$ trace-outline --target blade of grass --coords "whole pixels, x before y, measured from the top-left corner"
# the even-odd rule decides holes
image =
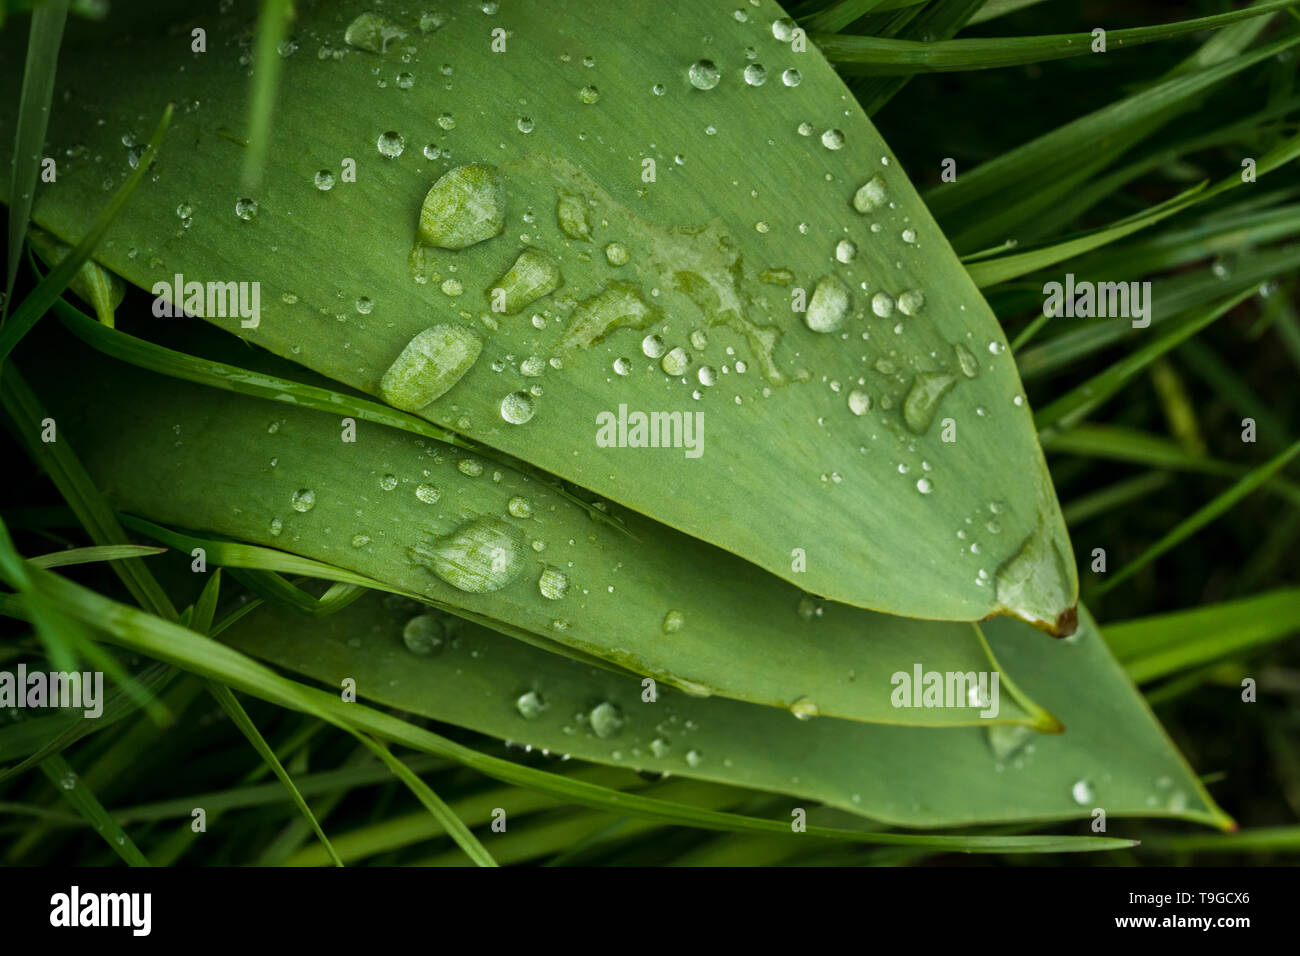
[[[1300,440],[1268,462],[1253,470],[1227,490],[1202,507],[1097,588],[1095,594],[1104,595],[1145,566],[1197,532],[1229,510],[1242,499],[1258,488],[1290,462],[1300,451]]]
[[[10,173],[8,225],[8,251],[4,297],[0,304],[0,329],[7,317],[42,160],[57,68],[58,56],[68,9],[68,0],[52,0],[34,11],[31,20]]]

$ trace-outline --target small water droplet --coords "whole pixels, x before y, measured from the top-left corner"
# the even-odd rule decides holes
[[[600,98],[599,90],[593,85],[588,84],[582,87],[578,94],[580,102],[589,105],[597,103]]]
[[[526,720],[535,720],[548,708],[541,695],[537,691],[531,690],[519,696],[515,702],[516,711]]]
[[[249,198],[239,198],[235,205],[235,214],[241,220],[246,221],[250,221],[256,218],[260,206],[256,200]]]
[[[405,139],[399,132],[390,130],[381,134],[377,141],[377,148],[379,153],[386,158],[398,158],[404,150],[405,144]]]
[[[796,87],[800,84],[802,79],[800,71],[793,68],[789,68],[783,71],[781,79],[783,84],[787,87]]]
[[[686,753],[685,758],[687,764],[692,768],[698,768],[702,763],[704,758],[702,753],[697,749],[691,749]]]
[[[402,640],[409,651],[420,656],[432,656],[442,649],[447,636],[447,626],[441,616],[433,613],[426,613],[412,617],[405,625],[402,634]]]
[[[526,423],[534,416],[534,404],[531,396],[526,392],[520,391],[508,394],[501,400],[500,407],[501,416],[508,423],[517,425]]]
[[[713,61],[705,59],[701,59],[692,64],[687,72],[690,82],[696,89],[705,90],[711,90],[718,85],[721,75],[720,71]]]
[[[848,397],[848,405],[853,414],[859,416],[865,415],[872,408],[872,399],[868,393],[860,389],[856,389],[851,391]]]
[[[831,128],[822,133],[821,140],[826,149],[833,150],[839,150],[844,146],[845,140],[843,133],[838,129]]]
[[[877,173],[857,190],[853,198],[852,204],[855,210],[864,214],[875,210],[885,205],[887,198],[885,183],[883,176]]]
[[[303,488],[294,492],[291,498],[291,504],[294,510],[301,513],[307,512],[314,508],[316,501],[316,496],[314,490],[307,488]]]
[[[805,323],[810,330],[820,333],[829,333],[840,329],[849,307],[849,293],[847,287],[836,277],[828,275],[819,279],[811,299],[804,314]]]
[[[805,721],[813,718],[819,715],[820,712],[817,703],[808,697],[800,697],[793,702],[790,706],[790,711],[797,719]]]
[[[1085,806],[1091,803],[1095,800],[1095,792],[1091,783],[1086,780],[1080,779],[1073,784],[1071,790],[1071,797],[1077,805]]]
[[[441,498],[441,492],[436,486],[426,483],[419,484],[415,491],[415,495],[418,500],[426,504],[434,504]]]
[[[767,71],[761,64],[751,63],[745,67],[743,74],[745,82],[748,86],[757,87],[761,86],[766,82],[767,76]]]
[[[670,610],[665,616],[662,625],[662,629],[664,633],[675,633],[679,631],[683,628],[685,621],[685,614],[679,610]]]
[[[842,239],[837,243],[835,251],[835,257],[840,263],[847,264],[852,262],[856,257],[858,249],[855,243],[847,239]]]

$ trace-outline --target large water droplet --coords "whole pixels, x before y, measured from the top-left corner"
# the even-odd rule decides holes
[[[291,499],[291,503],[294,510],[298,512],[303,513],[310,511],[316,505],[316,496],[314,491],[309,488],[303,488],[294,492]]]
[[[503,184],[496,168],[485,164],[470,164],[452,169],[437,180],[424,199],[419,220],[419,240],[424,244],[452,250],[462,249],[500,234],[504,226],[505,197]]]
[[[503,520],[495,518],[477,518],[466,523],[449,535],[415,546],[410,553],[413,561],[428,568],[441,579],[460,590],[472,593],[485,593],[499,590],[512,582],[524,568],[522,535],[516,528]]]
[[[721,74],[717,66],[710,60],[702,59],[692,64],[688,72],[689,79],[693,87],[702,90],[710,90],[718,85]]]
[[[840,328],[849,306],[849,293],[847,288],[838,278],[828,275],[819,280],[804,315],[805,323],[810,330],[821,333],[831,333]]]
[[[684,374],[688,368],[690,359],[686,350],[680,347],[674,347],[661,359],[661,367],[665,374],[676,377]]]
[[[531,690],[519,696],[515,702],[517,712],[526,720],[535,720],[547,709],[547,705],[541,695],[536,690]]]
[[[380,394],[389,405],[411,412],[418,411],[450,390],[477,360],[483,345],[477,333],[465,326],[439,325],[423,330],[410,341],[384,374],[380,383]]]
[[[904,401],[903,416],[906,426],[916,434],[923,434],[928,430],[941,400],[957,382],[957,377],[949,372],[922,372],[917,374]]]
[[[855,210],[864,214],[875,210],[885,205],[886,199],[886,190],[884,178],[881,174],[877,173],[856,191],[852,203]]]
[[[974,378],[978,373],[978,362],[972,353],[960,344],[954,344],[954,352],[957,358],[959,366],[963,374],[969,378]]]
[[[611,702],[603,701],[591,709],[589,716],[590,726],[597,737],[604,739],[614,737],[620,733],[624,725],[624,719],[620,708]]]
[[[918,290],[909,290],[904,292],[898,297],[897,304],[899,309],[904,315],[911,316],[916,316],[924,306],[925,302],[923,293]]]
[[[754,87],[762,86],[766,82],[767,76],[767,71],[762,65],[754,63],[746,66],[743,72],[744,79],[747,85]]]
[[[560,569],[549,565],[543,568],[538,580],[538,589],[542,596],[551,600],[557,600],[563,598],[567,592],[569,585],[569,579],[566,573]]]
[[[821,137],[821,141],[826,148],[830,150],[839,150],[844,146],[845,140],[843,133],[838,129],[829,129],[824,131]]]
[[[559,262],[552,256],[540,250],[530,247],[524,249],[507,272],[499,278],[489,293],[493,311],[514,315],[536,300],[551,293],[563,283]]]
[[[500,401],[500,412],[503,419],[510,424],[519,425],[527,422],[534,416],[535,408],[532,397],[528,392],[519,391],[508,394]]]
[[[395,39],[405,38],[406,33],[402,28],[386,17],[373,12],[364,12],[356,17],[346,29],[344,38],[346,43],[356,48],[376,53],[384,53],[389,42]]]
[[[557,198],[557,207],[556,212],[558,225],[565,235],[572,239],[587,241],[591,240],[590,230],[586,217],[586,209],[585,204],[581,196],[563,192],[559,192]]]

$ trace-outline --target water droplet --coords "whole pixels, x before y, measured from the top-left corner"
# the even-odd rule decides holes
[[[969,378],[973,378],[977,376],[978,372],[978,362],[972,353],[960,344],[954,344],[954,352],[957,358],[959,366],[963,374]]]
[[[306,513],[314,508],[316,501],[316,496],[314,490],[307,488],[303,488],[294,492],[291,498],[291,504],[294,510],[301,513]]]
[[[447,249],[458,250],[498,235],[504,228],[505,194],[499,173],[495,167],[482,164],[468,164],[449,171],[436,181],[424,198],[419,221],[419,238],[421,243]]]
[[[59,784],[60,788],[66,791],[70,791],[76,788],[78,781],[77,775],[70,770],[63,773],[59,779]]]
[[[600,95],[599,90],[593,85],[588,84],[582,87],[579,92],[578,97],[581,102],[588,105],[592,105],[599,101]]]
[[[410,89],[414,86],[415,79],[414,75],[408,71],[397,74],[396,81],[397,86],[402,89]]]
[[[855,210],[864,214],[875,210],[885,205],[887,199],[885,183],[883,176],[877,173],[856,191],[852,203]]]
[[[916,485],[917,490],[922,494],[930,494],[933,489],[933,483],[927,478],[923,477],[917,480]]]
[[[630,360],[624,357],[620,357],[615,359],[613,366],[615,373],[621,376],[626,376],[632,371],[632,364]]]
[[[542,596],[551,600],[557,600],[563,598],[567,592],[569,585],[569,577],[561,569],[548,565],[541,571],[538,581],[538,589]]]
[[[437,117],[436,122],[439,127],[445,131],[450,131],[455,129],[457,124],[454,116],[450,113],[444,112]]]
[[[477,477],[481,476],[484,470],[482,464],[475,460],[469,459],[462,459],[458,461],[457,466],[459,471],[469,477]]]
[[[507,272],[498,279],[489,293],[494,311],[514,315],[538,299],[549,294],[563,284],[559,263],[553,256],[529,246],[521,252]]]
[[[941,400],[957,382],[957,376],[946,372],[923,372],[917,374],[904,401],[903,410],[904,422],[910,430],[917,434],[923,434],[928,430]]]
[[[373,304],[372,300],[365,296],[360,296],[354,301],[355,308],[358,313],[363,315],[370,314],[373,308]]]
[[[721,73],[717,66],[711,60],[701,59],[692,64],[688,72],[690,83],[696,88],[702,90],[710,90],[716,87],[720,81]]]
[[[783,42],[788,42],[792,39],[796,24],[794,20],[787,17],[775,19],[772,25],[772,33],[775,38]]]
[[[346,43],[353,47],[375,53],[384,53],[388,44],[394,39],[405,38],[406,34],[404,30],[388,18],[373,12],[364,12],[355,18],[346,29],[344,38]]]
[[[753,87],[757,87],[761,86],[766,82],[767,76],[767,70],[760,64],[753,63],[746,66],[743,72],[744,79],[746,84]]]
[[[790,711],[797,719],[806,721],[818,716],[820,712],[818,706],[815,701],[807,697],[800,697],[793,702],[790,706]]]
[[[235,214],[241,220],[246,221],[250,221],[257,217],[259,206],[256,200],[249,198],[239,198],[235,205]]]
[[[516,518],[525,519],[531,517],[532,513],[532,507],[528,500],[519,496],[515,496],[509,499],[507,506],[507,510],[509,514]]]
[[[398,480],[396,476],[390,473],[381,477],[380,482],[381,489],[387,491],[392,491],[398,486]]]
[[[516,528],[503,520],[491,517],[472,519],[450,534],[413,547],[410,553],[415,562],[428,568],[443,581],[460,590],[472,593],[483,593],[497,591],[511,583],[524,568],[522,535]]]
[[[1075,803],[1084,807],[1095,800],[1095,792],[1091,783],[1086,780],[1080,779],[1073,784],[1071,790],[1071,796]]]
[[[447,625],[441,616],[433,613],[424,613],[411,618],[404,627],[401,638],[409,651],[420,656],[432,656],[442,649],[447,636]]]
[[[547,708],[546,703],[538,692],[530,690],[519,696],[515,702],[516,711],[526,720],[536,720]]]
[[[586,218],[585,205],[581,196],[560,192],[557,199],[557,207],[556,211],[558,224],[565,235],[572,239],[587,241],[591,240],[589,227]]]
[[[842,239],[837,243],[835,251],[835,257],[840,263],[847,264],[853,261],[856,257],[858,249],[855,243],[847,239]]]
[[[717,379],[717,375],[716,371],[713,367],[705,365],[700,367],[697,372],[697,378],[700,384],[707,387],[715,386]]]
[[[675,347],[662,357],[661,367],[665,374],[675,377],[684,374],[689,365],[690,360],[687,351],[680,347]]]
[[[685,758],[687,764],[692,768],[698,768],[702,763],[704,758],[702,753],[697,749],[691,749],[686,753]]]
[[[870,410],[872,406],[872,399],[868,393],[859,389],[852,390],[848,397],[848,404],[850,409],[854,415],[861,416]]]
[[[909,290],[900,294],[897,305],[900,311],[905,315],[910,316],[914,316],[919,313],[924,306],[925,302],[923,293],[918,290]]]
[[[611,266],[618,267],[626,264],[629,260],[630,256],[626,246],[617,242],[611,242],[605,248],[605,255],[608,262]]]
[[[916,241],[916,232],[912,229],[908,228],[903,230],[901,233],[901,237],[903,241],[909,244],[914,244]]]
[[[663,355],[665,349],[665,345],[662,339],[657,335],[652,334],[646,336],[642,341],[642,352],[648,357],[653,359],[658,358]]]
[[[887,318],[892,315],[895,307],[895,303],[892,297],[887,293],[882,291],[875,294],[872,299],[872,309],[874,314],[881,318]]]
[[[675,633],[679,631],[683,628],[685,621],[685,614],[679,610],[670,610],[665,616],[662,625],[662,629],[664,633]]]
[[[426,504],[434,504],[441,498],[441,492],[436,486],[426,483],[419,484],[414,492],[418,500]]]
[[[802,78],[800,73],[797,69],[789,68],[783,71],[781,79],[783,84],[788,87],[797,87],[800,83]]]
[[[849,293],[847,288],[838,278],[828,275],[819,280],[804,315],[805,323],[810,330],[820,333],[831,333],[840,328],[849,307]]]
[[[517,425],[526,423],[533,417],[535,409],[531,396],[526,392],[520,391],[508,394],[501,400],[500,407],[501,416],[508,423]]]
[[[516,125],[519,132],[526,134],[531,133],[535,127],[534,120],[530,117],[522,116],[518,118]]]
[[[665,758],[671,751],[671,743],[667,738],[660,736],[655,738],[650,742],[649,747],[651,752],[654,757],[661,759]]]
[[[351,546],[358,549],[364,547],[372,541],[371,537],[363,533],[356,533],[351,540]]]
[[[379,153],[386,158],[398,158],[404,150],[405,144],[405,139],[399,132],[389,130],[381,134],[377,141],[377,148]]]
[[[828,129],[822,133],[821,140],[824,146],[830,150],[840,150],[844,145],[845,140],[843,133],[837,129]]]
[[[588,717],[589,723],[596,736],[603,739],[614,737],[620,733],[624,725],[624,718],[619,707],[611,702],[603,701],[592,708]]]
[[[417,412],[450,390],[474,364],[481,353],[482,343],[477,333],[465,326],[441,325],[426,329],[414,336],[384,374],[379,386],[381,397],[390,405],[409,412]]]

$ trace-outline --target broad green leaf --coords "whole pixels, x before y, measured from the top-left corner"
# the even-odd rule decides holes
[[[424,609],[400,599],[369,596],[328,619],[306,619],[286,610],[260,609],[226,632],[223,639],[247,653],[336,687],[343,677],[355,678],[360,701],[385,705],[589,761],[688,776],[811,799],[896,825],[924,827],[1085,818],[1099,805],[1111,816],[1173,816],[1221,824],[1225,819],[1175,752],[1086,615],[1076,638],[1050,643],[1019,622],[996,621],[985,626],[996,653],[1013,659],[1026,691],[1049,702],[1066,726],[1063,735],[1037,736],[1020,728],[904,728],[821,718],[800,722],[773,710],[716,698],[699,700],[661,687],[655,701],[645,701],[640,682],[536,650],[475,625],[451,621],[439,653],[419,656],[407,647],[402,634]],[[860,686],[860,693],[886,697],[896,689],[888,681]]]
[[[988,653],[971,624],[911,620],[819,601],[730,555],[628,512],[625,528],[592,522],[584,510],[521,472],[422,437],[361,423],[354,442],[344,442],[338,417],[205,388],[100,358],[86,363],[62,357],[39,371],[64,435],[117,507],[159,523],[202,530],[275,550],[288,561],[275,566],[256,554],[234,559],[241,566],[394,589],[485,622],[516,637],[570,650],[699,693],[713,693],[773,706],[872,721],[936,724],[981,722],[973,715],[894,709],[885,697],[861,694],[860,686],[884,683],[925,655],[935,669],[965,673],[990,669]],[[455,543],[455,535],[487,533],[499,540],[505,570],[496,590],[476,592],[480,579],[430,561],[430,550]],[[1052,729],[1054,719],[1031,702],[1008,694],[1001,720]],[[212,564],[234,551],[260,551],[248,546],[151,535],[187,553],[203,545]],[[113,405],[96,402],[77,382],[112,387]],[[335,575],[315,561],[345,570]]]
[[[175,281],[261,282],[259,321],[193,303],[212,323],[372,396],[412,340],[434,325],[472,330],[483,342],[480,358],[449,392],[416,412],[434,423],[532,464],[733,553],[828,599],[894,613],[965,621],[1010,612],[1056,632],[1068,630],[1077,588],[1070,548],[1010,356],[997,323],[884,143],[818,52],[793,53],[770,29],[781,10],[765,2],[742,23],[721,5],[688,5],[666,21],[651,4],[620,10],[620,25],[573,48],[569,25],[606,14],[594,0],[509,7],[490,17],[468,1],[447,8],[440,28],[394,13],[400,36],[380,54],[344,42],[356,5],[330,2],[299,11],[300,51],[284,60],[275,114],[277,140],[311,145],[271,155],[261,191],[248,197],[238,187],[246,76],[237,56],[193,56],[160,3],[138,5],[90,31],[71,29],[65,56],[78,100],[52,119],[52,142],[85,144],[88,155],[117,156],[141,109],[155,109],[162,91],[126,66],[144,56],[169,78],[166,95],[200,107],[178,110],[163,172],[123,214],[98,260],[143,289]],[[111,168],[73,159],[36,202],[34,220],[67,242],[82,234]],[[703,414],[702,456],[680,448],[601,447],[597,415],[627,412]],[[456,191],[478,183],[504,201],[500,234],[459,250],[417,248],[417,231],[452,246]],[[970,555],[948,546],[968,518],[978,530],[1001,501],[998,537],[974,532],[990,579],[1005,565],[1019,588],[980,581]],[[249,14],[244,3],[208,24],[212,44],[240,35]],[[111,89],[78,73],[90,43],[97,72],[121,76]],[[767,81],[747,84],[743,67],[762,64]],[[505,52],[493,52],[491,29],[506,30]],[[798,289],[810,311],[792,311]]]
[[[363,741],[419,795],[427,807],[435,798],[407,767],[399,765],[383,745],[371,740],[368,734],[428,753],[445,756],[503,781],[535,788],[564,797],[571,803],[693,826],[721,830],[793,834],[788,822],[717,811],[603,787],[589,781],[560,776],[484,754],[391,715],[356,702],[343,702],[336,693],[314,689],[287,679],[249,657],[172,622],[119,603],[43,569],[28,566],[36,590],[48,600],[57,602],[83,623],[94,622],[111,642],[330,723]],[[925,847],[963,852],[1076,852],[1129,846],[1132,842],[1117,838],[1059,836],[1055,837],[918,835],[808,826],[806,836],[870,844]],[[491,860],[471,832],[443,804],[433,813],[462,847],[485,863]],[[1176,815],[1184,815],[1186,795]]]

